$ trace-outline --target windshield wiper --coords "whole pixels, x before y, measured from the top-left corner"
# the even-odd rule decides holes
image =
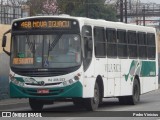
[[[30,37],[27,37],[27,41],[29,48],[33,54],[35,50],[34,49],[35,42],[30,41],[29,38]],[[33,39],[33,41],[34,41],[34,40]]]
[[[63,35],[58,35],[55,39],[51,44],[50,46],[49,44],[49,48],[48,51],[50,51],[54,48],[61,37]]]
[[[48,48],[47,55],[47,62],[49,57],[50,51],[50,38],[49,40]]]
[[[54,48],[61,37],[63,35],[58,35],[52,43],[50,45],[50,39],[49,41],[47,55],[47,59],[46,59],[48,62],[50,51],[52,51],[53,47]]]

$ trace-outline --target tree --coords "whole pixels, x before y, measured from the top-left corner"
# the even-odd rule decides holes
[[[43,6],[43,2],[44,4],[45,0],[27,0],[26,5],[28,5],[30,8],[30,16],[34,16],[38,14],[42,14]]]
[[[27,0],[26,4],[29,6],[30,6],[31,16],[37,15],[40,14],[52,14],[53,15],[58,13],[58,8],[56,0]]]
[[[57,14],[58,14],[58,8],[56,0],[45,0],[47,1],[43,2],[43,12],[47,14],[54,14],[52,15]]]
[[[30,5],[30,14],[31,16],[41,14],[53,14],[51,15],[58,14],[68,14],[73,16],[77,16],[86,17],[97,19],[102,19],[115,21],[116,19],[116,12],[114,8],[110,5],[107,4],[107,5],[104,3],[109,3],[112,0],[109,0],[106,2],[106,0],[98,0],[98,3],[97,0],[25,0],[27,1],[26,3],[29,7]],[[13,1],[15,0],[10,0]],[[17,0],[19,1],[21,0]]]
[[[105,0],[99,0],[97,3],[97,0],[91,0],[93,1],[89,0],[58,0],[57,2],[58,8],[59,6],[60,13],[67,14],[75,16],[87,17],[97,19],[102,19],[116,21],[116,12],[114,8],[109,5],[105,5]]]
[[[25,4],[26,2],[26,0],[9,0],[7,1],[9,5],[10,4],[12,6],[21,6]]]

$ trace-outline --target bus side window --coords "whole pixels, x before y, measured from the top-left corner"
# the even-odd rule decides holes
[[[127,39],[128,37],[128,48],[129,58],[133,59],[131,58],[137,58],[138,57],[137,46],[137,35],[136,31],[128,31],[127,37],[128,35]]]
[[[84,52],[83,50],[84,55],[83,56],[84,70],[86,70],[89,66],[90,63],[92,59],[93,47],[92,33],[92,29],[91,26],[88,26],[86,25],[82,27],[82,33],[83,43],[84,44],[83,47]]]
[[[117,38],[116,31],[115,29],[108,29],[107,27],[106,32],[106,34],[107,48],[106,47],[107,51],[107,57],[109,57],[116,58],[117,56],[117,40],[116,36]]]
[[[102,58],[106,57],[106,47],[105,34],[104,35],[105,32],[103,27],[95,27],[94,30],[94,37],[95,47],[94,45],[95,51],[95,56],[98,58]]]
[[[84,42],[84,57],[87,58],[90,56],[92,56],[93,43],[92,40],[92,30],[91,26],[83,26],[82,29],[82,35]]]
[[[138,34],[138,50],[139,54],[138,54],[140,59],[143,58],[141,59],[146,59],[147,57],[147,48],[146,44],[147,46],[146,41],[146,33],[142,32],[138,32],[137,36]]]
[[[128,57],[127,46],[126,32],[125,30],[117,30],[117,38],[118,52],[118,57],[121,58],[127,58]]]
[[[87,59],[91,59],[92,55],[92,48],[93,50],[92,44],[92,40],[89,38],[84,38],[84,42],[85,54],[85,58]]]
[[[148,59],[155,59],[156,48],[155,45],[155,35],[152,33],[148,33],[147,36],[147,47]]]

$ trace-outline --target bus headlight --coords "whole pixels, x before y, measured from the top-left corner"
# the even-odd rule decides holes
[[[64,81],[63,84],[63,86],[67,86],[68,85],[67,81]]]
[[[69,81],[69,84],[73,84],[74,82],[71,78]]]
[[[72,85],[73,84],[80,80],[80,78],[81,74],[79,73],[76,75],[75,75],[73,79],[68,79],[70,80],[65,81],[62,83],[64,87],[65,86]]]
[[[71,85],[72,84],[76,82],[72,79],[67,80],[69,81],[65,81],[63,82],[63,86]]]
[[[79,80],[79,76],[75,75],[77,76],[74,76],[74,80],[78,81]]]
[[[10,79],[12,83],[18,86],[23,87],[24,86],[24,82],[18,81],[16,78],[12,77]]]
[[[25,83],[37,83],[37,81],[35,79],[31,78],[26,78],[24,79]]]
[[[74,80],[78,81],[80,78],[81,74],[79,72],[75,77],[74,75]]]
[[[75,83],[80,80],[81,74],[82,73],[79,73],[77,74],[72,78],[66,81],[62,82],[62,84],[60,85],[66,86],[71,85]]]

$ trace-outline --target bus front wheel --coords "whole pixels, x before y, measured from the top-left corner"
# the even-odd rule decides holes
[[[94,97],[92,98],[87,98],[85,101],[85,105],[86,109],[90,111],[94,111],[98,108],[100,100],[100,93],[98,84],[96,82],[94,89]]]
[[[30,98],[29,97],[29,102],[31,109],[35,111],[39,111],[43,109],[43,107],[44,103],[42,101]]]

